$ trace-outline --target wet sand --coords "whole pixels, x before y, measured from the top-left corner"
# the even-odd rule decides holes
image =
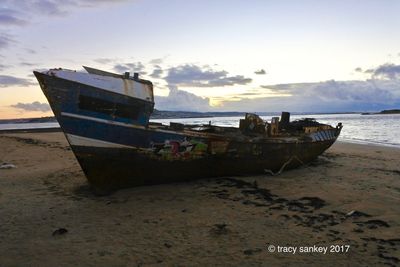
[[[352,266],[378,265],[395,266],[400,264],[400,149],[379,146],[361,145],[338,142],[314,162],[298,169],[285,171],[279,176],[264,175],[247,177],[224,177],[216,179],[204,179],[191,182],[132,188],[118,191],[109,196],[99,197],[93,194],[63,135],[59,132],[11,133],[0,133],[0,163],[5,162],[17,165],[12,169],[0,169],[0,266],[243,266],[300,266],[304,265],[327,266],[347,265]],[[269,245],[280,246],[297,246],[297,253],[268,252]],[[299,253],[300,247],[314,246],[328,247],[328,253]],[[330,252],[330,245],[338,245],[333,250],[346,250],[345,244],[350,246],[348,252]]]

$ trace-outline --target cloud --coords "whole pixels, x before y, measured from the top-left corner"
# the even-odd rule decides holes
[[[22,66],[31,67],[36,66],[39,64],[28,62],[20,62],[19,65]]]
[[[168,73],[165,79],[168,84],[177,86],[188,87],[218,87],[222,86],[243,85],[250,83],[253,80],[250,78],[246,78],[241,75],[232,76],[228,76],[228,72],[223,70],[221,71],[216,71],[207,66],[202,67],[192,64],[186,64],[182,65],[168,69]]]
[[[155,65],[153,71],[150,75],[152,78],[161,78],[161,76],[163,73],[163,71],[159,65]]]
[[[392,102],[395,97],[392,92],[389,88],[385,88],[383,84],[379,81],[370,80],[364,81],[349,81],[339,82],[333,80],[321,83],[314,88],[313,88],[312,92],[318,94],[319,98],[324,100],[327,102],[331,100],[353,102],[376,103],[385,103]],[[398,88],[399,84],[396,85]]]
[[[0,87],[19,86],[28,86],[33,84],[30,79],[25,79],[7,75],[0,75]]]
[[[145,66],[140,62],[135,62],[137,63],[132,63],[116,64],[113,68],[116,72],[123,73],[128,71],[133,73],[136,72],[142,74],[146,74],[145,70],[144,72]]]
[[[10,67],[9,65],[5,65],[0,63],[0,71],[4,71],[3,70]]]
[[[3,49],[8,47],[12,44],[17,42],[9,35],[4,33],[0,33],[0,49]]]
[[[73,1],[70,1],[81,7],[92,7],[90,8],[96,7],[100,4],[115,4],[133,1],[131,0],[77,0]]]
[[[114,66],[113,69],[118,72],[121,73],[128,71],[129,69],[128,67],[121,64],[118,64]]]
[[[245,99],[249,99],[277,97],[283,97],[290,96],[292,95],[287,92],[283,91],[273,90],[269,89],[266,85],[266,87],[262,87],[247,89],[243,92],[236,92],[232,94],[227,94],[223,96],[213,97],[212,99],[214,103],[222,102],[228,100],[232,100],[239,101]]]
[[[23,19],[17,17],[19,12],[17,12],[11,9],[5,8],[0,8],[0,25],[9,25],[7,26],[13,25],[22,26],[27,24],[27,21]]]
[[[167,75],[163,77],[168,84],[169,90],[169,95],[166,97],[156,96],[156,107],[163,110],[190,111],[208,111],[212,109],[210,105],[210,99],[208,98],[201,97],[183,90],[178,89],[178,87],[216,87],[225,86],[242,85],[250,83],[253,79],[247,78],[241,75],[231,76],[225,70],[217,71],[206,65],[201,67],[193,64],[186,64],[172,67],[167,70]],[[159,65],[156,65],[151,75],[154,78],[160,78],[163,71]]]
[[[250,111],[257,111],[262,112],[285,110],[301,112],[327,112],[350,111],[361,111],[376,110],[399,107],[400,103],[400,80],[381,80],[371,79],[364,81],[336,81],[332,80],[318,83],[298,83],[288,84],[266,85],[262,87],[278,94],[284,93],[288,96],[279,96],[249,99],[244,96],[240,99],[234,99],[234,101],[221,101],[222,109],[227,110]]]
[[[98,58],[93,60],[96,62],[102,64],[106,64],[114,62],[116,60],[109,58]]]
[[[358,67],[353,70],[357,72],[362,72],[362,68],[360,67]]]
[[[211,101],[207,98],[200,97],[194,94],[181,90],[180,90],[173,86],[169,86],[169,95],[165,97],[161,96],[155,96],[156,108],[161,110],[184,111],[197,111],[201,112],[208,111],[210,108],[209,101]]]
[[[66,15],[67,13],[67,8],[69,8],[72,4],[73,6],[73,1],[57,2],[49,0],[42,0],[40,1],[35,1],[30,4],[31,8],[37,12],[40,10],[41,13],[45,15]]]
[[[280,92],[284,91],[291,94],[293,96],[303,96],[326,101],[352,101],[375,102],[384,103],[390,101],[394,98],[393,92],[397,92],[395,88],[400,91],[400,83],[396,82],[388,83],[384,81],[370,79],[366,81],[338,81],[332,80],[316,83],[305,83],[285,84],[268,86],[269,89]]]
[[[263,69],[261,69],[254,72],[254,73],[258,75],[265,75],[266,73],[267,72]]]
[[[41,103],[37,101],[30,103],[18,103],[14,105],[11,105],[11,107],[24,110],[27,111],[34,111],[47,112],[51,110],[49,104],[47,103]]]
[[[163,63],[164,59],[163,61],[163,58],[155,58],[157,59],[153,59],[148,62],[151,64],[158,65]]]
[[[391,80],[400,78],[400,65],[396,65],[391,63],[388,63],[381,65],[374,69],[369,69],[364,72],[372,74],[372,78],[377,79],[389,79]]]
[[[30,48],[25,48],[25,51],[29,53],[30,54],[35,54],[38,53],[34,50]]]
[[[65,0],[61,1],[55,0],[34,0],[36,1],[28,0],[2,0],[2,8],[0,8],[0,25],[11,26],[24,26],[28,24],[39,17],[46,16],[64,16],[70,13],[74,10],[78,10],[84,8],[96,8],[107,5],[128,2],[132,0]]]

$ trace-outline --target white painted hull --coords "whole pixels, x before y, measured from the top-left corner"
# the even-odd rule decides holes
[[[132,79],[118,78],[110,76],[92,74],[70,70],[62,69],[52,69],[43,73],[56,77],[94,87],[107,91],[127,96],[132,97],[151,102],[154,102],[153,95],[153,90],[151,84],[146,84],[136,81]]]

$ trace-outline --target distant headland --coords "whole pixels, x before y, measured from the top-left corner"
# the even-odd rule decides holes
[[[383,110],[379,112],[369,112],[361,113],[361,115],[373,115],[390,114],[400,114],[400,109],[392,109],[388,110]]]

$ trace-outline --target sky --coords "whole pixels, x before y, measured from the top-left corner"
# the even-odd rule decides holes
[[[224,0],[62,0],[0,0],[0,119],[51,116],[52,114],[46,99],[31,71],[58,68],[81,70],[83,65],[117,73],[138,72],[141,78],[150,80],[154,83],[155,107],[160,110],[275,112],[284,110],[294,112],[329,112],[374,111],[385,109],[400,108],[400,33],[400,1],[396,0],[295,0],[252,0],[246,1]]]

